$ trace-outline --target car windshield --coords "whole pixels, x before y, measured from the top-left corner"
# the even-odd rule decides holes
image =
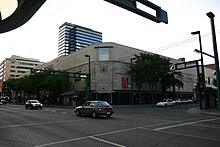
[[[39,101],[37,100],[33,100],[29,102],[33,103],[39,103]]]
[[[106,107],[109,106],[107,107],[111,106],[106,102],[98,102],[98,106],[101,107]]]

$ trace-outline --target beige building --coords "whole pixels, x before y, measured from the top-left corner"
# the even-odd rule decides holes
[[[133,102],[136,103],[151,103],[157,101],[161,98],[161,87],[158,86],[155,91],[150,91],[146,84],[139,92],[135,84],[133,88],[134,95],[132,101],[131,93],[132,95],[131,82],[131,78],[128,72],[131,66],[131,58],[134,58],[134,54],[139,54],[142,52],[152,54],[149,52],[138,49],[114,43],[106,42],[108,43],[102,43],[94,44],[74,53],[67,56],[62,56],[55,59],[47,63],[41,65],[36,68],[43,69],[51,69],[69,72],[79,72],[87,74],[89,73],[89,58],[84,55],[90,55],[91,77],[91,87],[92,99],[101,99],[116,104],[129,104]],[[185,86],[179,90],[176,86],[175,92],[180,97],[192,97],[196,95],[195,86],[197,82],[197,72],[196,68],[189,68],[181,70],[181,73],[185,76],[181,79]],[[79,93],[83,98],[85,95],[85,79],[78,79],[73,79],[73,86],[71,90]],[[180,63],[185,63],[181,60],[170,59],[173,64]],[[169,92],[172,93],[173,89],[170,89]],[[141,100],[139,97],[140,93],[142,97]],[[152,93],[154,94],[154,98],[152,98]]]
[[[0,67],[0,81],[4,81],[10,78],[19,78],[25,75],[26,75],[30,74],[30,70],[33,68],[37,67],[39,65],[44,63],[41,62],[37,59],[21,57],[19,56],[13,55],[9,58],[7,58],[1,62]]]

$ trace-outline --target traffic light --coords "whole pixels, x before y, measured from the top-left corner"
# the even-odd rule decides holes
[[[198,82],[197,86],[198,88],[198,92],[201,94],[203,91],[203,74],[201,73],[199,73],[198,78]]]
[[[201,73],[199,73],[198,78],[198,83],[203,83],[203,74]]]
[[[198,89],[199,93],[202,93],[203,91],[203,84],[198,84]]]

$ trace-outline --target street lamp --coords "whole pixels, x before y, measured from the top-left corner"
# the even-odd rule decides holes
[[[91,64],[90,55],[85,55],[85,57],[89,58],[89,79],[88,77],[89,86],[88,91],[89,89],[89,94],[88,99],[91,100]]]
[[[206,109],[206,93],[205,80],[205,76],[204,67],[203,58],[202,49],[201,36],[200,31],[194,31],[196,32],[191,32],[192,35],[197,35],[198,33],[199,37],[200,50],[201,58],[201,66],[202,72],[201,70],[202,74],[202,79],[203,85],[202,83],[203,88],[203,92],[202,99],[204,99],[205,101],[205,107]],[[200,99],[200,107],[201,105],[202,106],[201,102],[203,101]],[[201,109],[202,107],[199,108]]]
[[[132,103],[133,105],[134,102],[134,96],[133,83],[133,77],[131,72],[131,91],[132,97],[131,95]],[[135,58],[131,58],[130,61],[131,65],[131,69],[132,71],[133,60],[137,59]]]
[[[211,12],[210,12],[206,14],[208,15],[207,16],[210,18],[211,24],[212,33],[213,45],[214,55],[215,61],[216,75],[218,95],[218,109],[220,112],[220,79],[219,75],[220,77],[219,68],[219,62],[218,53],[216,39],[215,28],[214,19],[215,15]]]

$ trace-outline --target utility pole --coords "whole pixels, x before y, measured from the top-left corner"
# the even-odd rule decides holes
[[[207,16],[210,18],[211,24],[212,33],[213,45],[214,55],[215,59],[216,73],[217,87],[218,99],[218,103],[217,106],[218,104],[218,109],[220,112],[220,81],[219,77],[220,79],[219,68],[219,62],[218,53],[216,39],[215,28],[214,19],[215,15],[211,12],[209,12],[208,14],[207,12]]]

